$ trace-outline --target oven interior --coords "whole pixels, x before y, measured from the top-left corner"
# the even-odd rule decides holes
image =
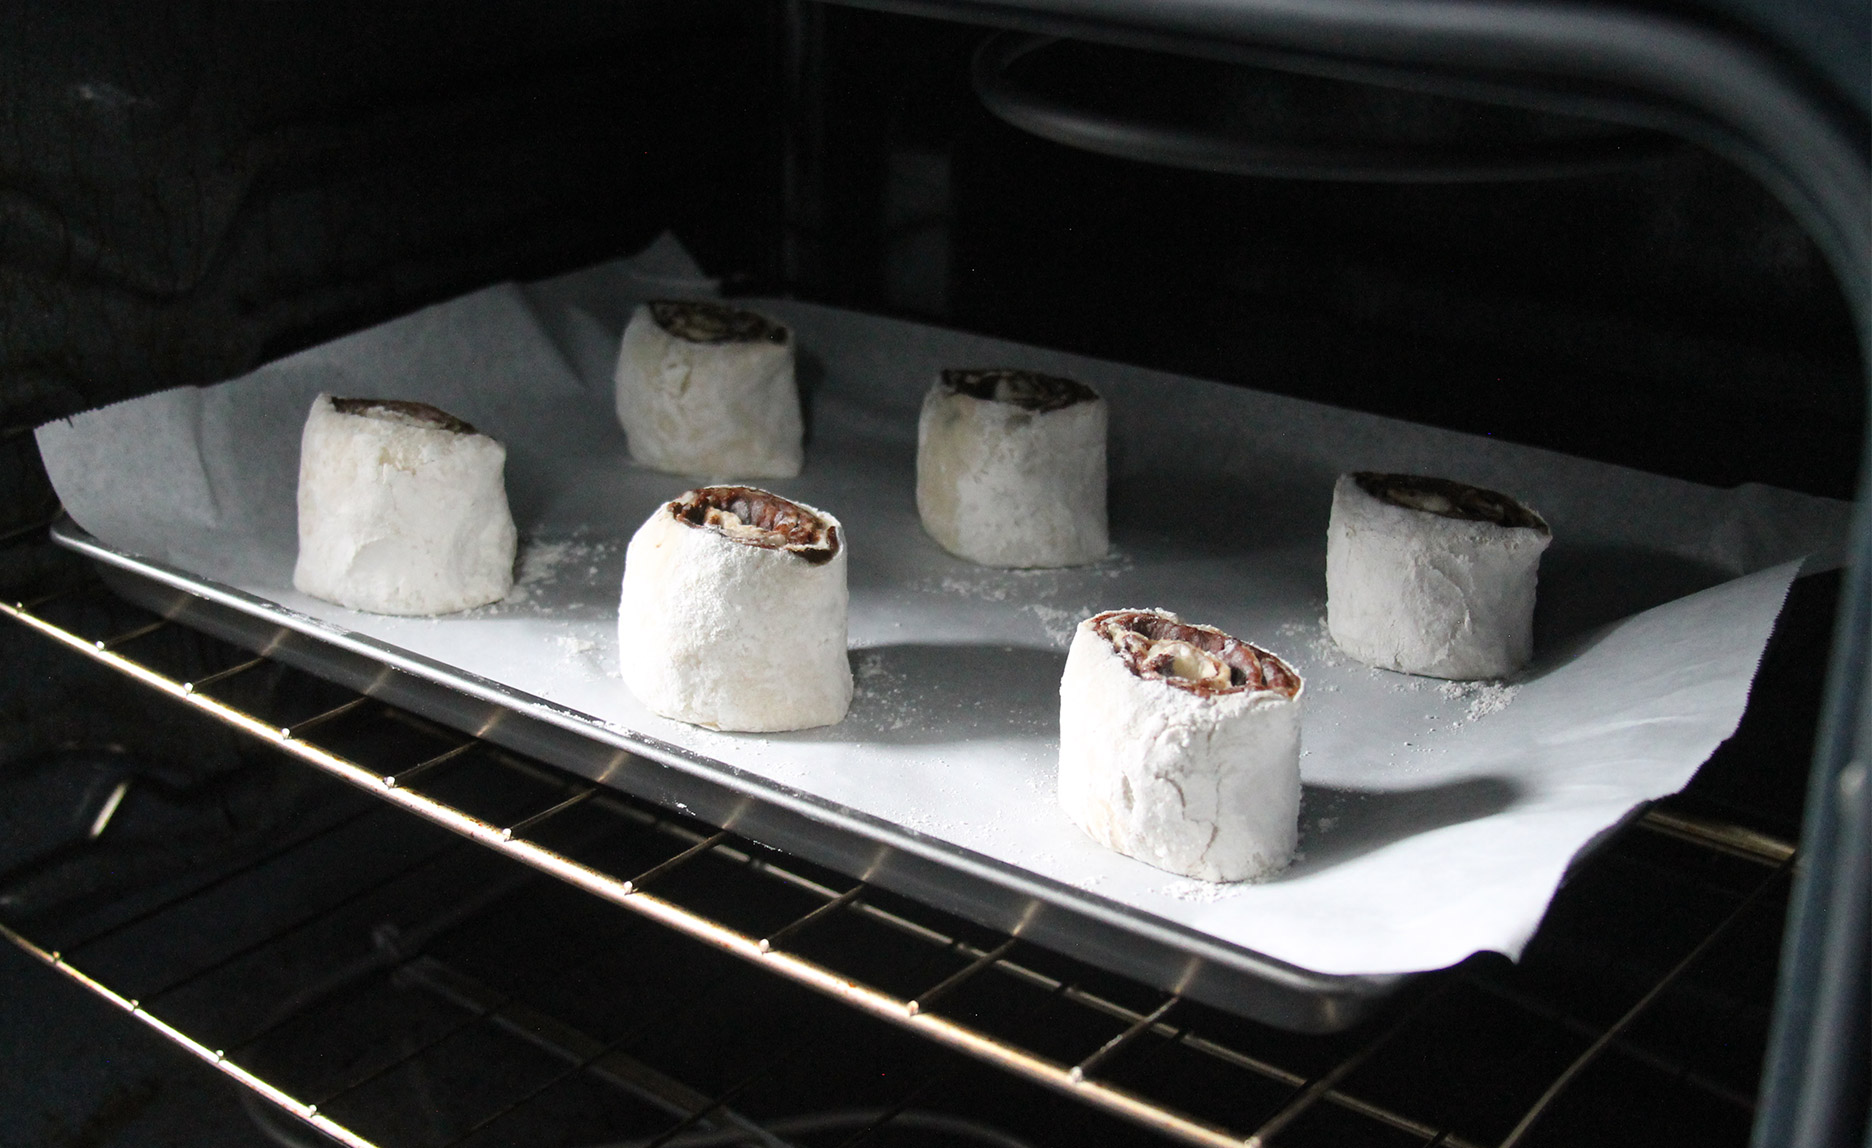
[[[1837,570],[1799,578],[1769,646],[1743,724],[1683,793],[1655,804],[1578,862],[1521,961],[1485,954],[1412,982],[1372,1018],[1336,1035],[1293,1035],[1137,983],[572,776],[303,671],[277,639],[265,657],[222,639],[202,603],[136,607],[44,537],[57,509],[29,430],[43,420],[168,386],[206,382],[492,281],[541,277],[635,251],[670,230],[729,294],[775,293],[948,325],[1532,444],[1715,485],[1760,482],[1845,500],[1856,487],[1865,377],[1851,310],[1818,247],[1755,179],[1699,147],[1636,129],[1291,71],[808,3],[495,6],[464,21],[437,7],[190,6],[157,11],[102,0],[17,17],[32,33],[6,44],[0,198],[0,567],[9,622],[0,627],[0,927],[0,1142],[30,1144],[1059,1144],[1270,1143],[1284,1145],[1745,1144],[1754,1123],[1807,778],[1842,581]]]

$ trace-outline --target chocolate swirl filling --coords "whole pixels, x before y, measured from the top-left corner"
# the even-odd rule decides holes
[[[757,313],[706,301],[676,300],[654,300],[647,304],[656,323],[669,334],[692,343],[710,344],[766,342],[783,346],[789,338],[786,327]]]
[[[1544,534],[1551,533],[1549,526],[1538,514],[1516,500],[1501,493],[1439,478],[1358,471],[1352,476],[1358,486],[1373,497],[1397,506],[1461,520],[1490,522],[1503,527],[1532,529]]]
[[[471,424],[432,405],[416,401],[333,397],[331,401],[333,408],[339,413],[383,420],[426,429],[437,429],[459,434],[470,435],[480,433]]]
[[[1110,643],[1136,677],[1160,681],[1203,697],[1252,691],[1274,691],[1292,699],[1300,690],[1300,678],[1280,658],[1211,627],[1181,623],[1148,611],[1108,611],[1092,618],[1094,629]]]
[[[692,526],[713,530],[736,542],[765,549],[789,551],[815,566],[827,562],[836,555],[841,544],[836,527],[817,514],[782,497],[760,489],[742,486],[712,486],[691,490],[666,505],[668,513]]]
[[[1100,397],[1092,388],[1075,380],[1026,370],[993,368],[989,369],[944,369],[941,381],[948,390],[980,400],[1012,404],[1034,413],[1050,412],[1081,403],[1096,401]]]

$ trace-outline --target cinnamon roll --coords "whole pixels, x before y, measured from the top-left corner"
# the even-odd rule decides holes
[[[313,402],[302,435],[297,501],[299,546],[292,584],[302,592],[349,608],[394,615],[431,615],[461,610],[502,599],[511,588],[517,536],[504,488],[505,447],[467,423],[426,403],[337,397],[321,394]]]
[[[729,731],[779,731],[834,724],[843,718],[854,690],[846,649],[848,598],[844,533],[830,514],[753,487],[712,486],[690,491],[658,508],[635,534],[627,548],[618,619],[620,668],[626,685],[653,713],[685,722]]]
[[[713,302],[658,300],[637,307],[625,331],[614,376],[616,413],[627,436],[632,459],[670,473],[745,478],[794,476],[801,470],[803,425],[794,371],[794,342],[787,327],[762,315]]]
[[[1171,873],[1222,883],[1252,879],[1280,870],[1290,861],[1297,842],[1300,781],[1298,762],[1302,680],[1282,659],[1209,626],[1189,624],[1164,610],[1115,610],[1084,620],[1075,631],[1061,683],[1059,797],[1066,814],[1097,842]]]
[[[1021,370],[946,370],[926,395],[918,423],[917,504],[925,531],[949,552],[984,565],[1006,567],[1060,567],[1094,562],[1108,553],[1106,440],[1108,415],[1105,401],[1091,388],[1073,380]]]
[[[1327,549],[1328,628],[1336,643],[1355,658],[1382,668],[1447,679],[1496,679],[1515,672],[1530,659],[1539,561],[1553,538],[1548,524],[1534,511],[1505,494],[1436,478],[1363,472],[1340,476],[1334,490]]]

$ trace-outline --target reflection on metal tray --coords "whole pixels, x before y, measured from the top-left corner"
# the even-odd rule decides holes
[[[241,593],[104,547],[68,520],[52,532],[59,543],[95,559],[105,579],[119,594],[166,617],[485,739],[862,879],[1179,994],[1292,1030],[1322,1032],[1346,1029],[1411,978],[1403,975],[1332,976],[1301,969],[1112,904],[1072,888],[648,739],[636,739],[657,761],[566,727],[577,716],[499,685],[408,655],[355,636],[345,645],[317,638],[264,616],[286,612]]]

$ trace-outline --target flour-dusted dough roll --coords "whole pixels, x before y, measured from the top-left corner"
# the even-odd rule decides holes
[[[351,608],[392,615],[431,615],[461,610],[502,599],[511,588],[517,535],[504,488],[505,447],[467,423],[426,403],[334,397],[322,394],[314,400],[302,434],[297,504],[299,547],[293,582],[301,592]]]
[[[1279,870],[1290,861],[1297,842],[1300,781],[1298,762],[1302,681],[1281,659],[1211,627],[1187,624],[1163,610],[1115,610],[1082,621],[1074,634],[1061,684],[1059,798],[1068,816],[1102,845],[1173,873],[1218,882],[1254,879]]]
[[[761,315],[712,302],[660,300],[638,306],[625,330],[615,373],[615,408],[634,460],[665,472],[743,478],[794,476],[801,470],[803,425],[795,379],[793,339],[785,326]]]
[[[690,491],[654,511],[628,545],[619,612],[620,663],[625,684],[653,713],[691,723],[730,731],[782,731],[834,724],[844,717],[854,690],[847,654],[847,561],[841,524],[824,512],[748,486],[713,486]]]
[[[1107,517],[1107,405],[1092,388],[1072,380],[1022,370],[945,370],[926,396],[918,423],[917,502],[924,529],[946,550],[980,564],[1004,567],[1058,567],[1090,563],[1105,556],[1109,548]]]
[[[1530,658],[1539,558],[1551,541],[1551,529],[1538,514],[1504,494],[1436,478],[1363,472],[1340,476],[1335,486],[1327,548],[1328,627],[1333,638],[1347,653],[1373,666],[1440,678],[1464,680],[1504,677],[1516,671]]]

